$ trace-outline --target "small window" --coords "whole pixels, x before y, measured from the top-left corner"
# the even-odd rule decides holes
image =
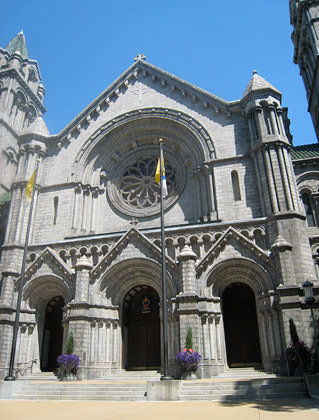
[[[302,193],[301,197],[303,204],[306,217],[307,223],[309,227],[313,227],[316,226],[314,215],[314,211],[313,209],[311,197],[309,193],[305,192],[303,193]]]
[[[241,194],[240,190],[238,174],[235,170],[231,172],[232,184],[234,200],[236,201],[240,201],[241,199]]]
[[[57,221],[58,207],[59,198],[56,196],[53,201],[54,201],[53,218],[53,225],[56,225]]]

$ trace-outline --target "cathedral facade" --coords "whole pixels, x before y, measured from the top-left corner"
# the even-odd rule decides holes
[[[293,318],[302,339],[312,345],[310,310],[303,309],[302,284],[307,278],[317,285],[316,257],[318,236],[316,205],[319,183],[318,150],[314,147],[292,148],[287,109],[281,106],[281,92],[254,71],[241,99],[228,102],[148,63],[143,55],[137,56],[131,66],[58,134],[50,134],[42,117],[44,90],[37,62],[29,58],[23,33],[19,33],[0,53],[0,210],[1,214],[0,379],[6,375],[8,370],[30,204],[24,191],[35,167],[39,166],[22,296],[15,364],[33,372],[55,370],[57,355],[63,352],[69,332],[73,332],[76,352],[80,358],[80,376],[87,379],[111,377],[123,370],[163,369],[163,329],[161,232],[160,225],[160,191],[154,177],[159,152],[158,139],[162,137],[168,193],[164,200],[169,373],[176,378],[180,374],[175,355],[184,347],[187,330],[192,326],[194,349],[203,356],[198,374],[203,379],[217,376],[230,367],[253,366],[286,375],[285,350],[290,340],[288,319]]]

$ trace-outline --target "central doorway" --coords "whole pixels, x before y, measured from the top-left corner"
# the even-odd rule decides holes
[[[127,294],[124,301],[124,321],[123,323],[125,356],[124,368],[131,370],[142,370],[159,369],[161,364],[160,328],[159,307],[159,297],[156,291],[151,287],[144,285],[133,287]]]
[[[250,287],[243,283],[233,283],[226,288],[222,296],[222,304],[226,346],[227,360],[229,367],[235,367],[256,366],[261,365],[261,356],[255,297],[254,293]]]

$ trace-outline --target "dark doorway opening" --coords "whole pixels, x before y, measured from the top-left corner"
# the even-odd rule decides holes
[[[49,302],[46,309],[44,329],[42,345],[41,370],[44,371],[54,371],[57,367],[56,360],[58,355],[62,354],[63,336],[62,318],[63,310],[64,305],[65,307],[64,299],[60,296],[56,296]]]
[[[160,328],[159,307],[159,297],[156,291],[151,287],[144,285],[134,287],[128,292],[124,301],[123,337],[125,354],[124,355],[124,366],[126,369],[137,370],[159,369],[161,364]]]
[[[227,287],[224,292],[222,298],[223,317],[225,334],[227,360],[229,367],[257,366],[261,364],[261,357],[259,336],[255,298],[254,294],[251,288],[245,284],[241,283],[234,283]]]

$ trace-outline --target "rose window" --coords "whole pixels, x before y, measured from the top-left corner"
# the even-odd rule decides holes
[[[128,205],[140,209],[148,209],[158,205],[160,201],[160,187],[155,180],[155,173],[157,162],[157,158],[151,159],[140,159],[134,164],[128,167],[127,169],[120,179],[119,187],[119,191],[122,198]],[[170,196],[175,186],[176,177],[175,170],[165,161],[165,170],[168,192],[168,196]]]

